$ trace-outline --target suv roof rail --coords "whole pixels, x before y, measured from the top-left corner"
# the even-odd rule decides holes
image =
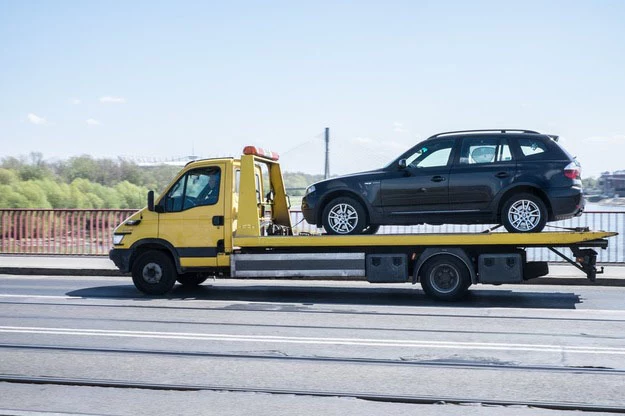
[[[428,139],[439,137],[445,135],[451,135],[465,133],[473,133],[488,132],[511,133],[539,134],[539,132],[531,130],[519,129],[478,129],[476,130],[466,130],[452,131],[439,133],[429,137]]]

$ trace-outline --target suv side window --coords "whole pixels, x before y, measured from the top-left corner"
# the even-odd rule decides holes
[[[506,138],[488,137],[489,138],[477,137],[465,137],[461,146],[459,164],[484,164],[500,162],[512,161],[512,155]]]
[[[450,157],[455,141],[453,140],[441,140],[443,141],[429,142],[425,142],[415,151],[411,154],[407,155],[406,160],[406,165],[411,168],[441,167],[446,166],[449,162]]]
[[[547,145],[540,140],[531,138],[519,138],[518,143],[523,156],[530,158],[542,158],[543,154],[548,151]]]
[[[163,200],[164,204],[165,212],[178,212],[198,206],[212,205],[216,204],[219,198],[220,176],[220,169],[215,167],[195,169],[188,172],[175,183],[170,189]]]

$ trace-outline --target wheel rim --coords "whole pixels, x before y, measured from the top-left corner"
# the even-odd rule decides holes
[[[328,214],[328,222],[332,230],[340,234],[347,234],[354,230],[358,222],[358,214],[354,207],[348,204],[342,203],[332,207]]]
[[[147,263],[143,268],[142,273],[142,277],[144,281],[150,284],[156,284],[160,282],[163,275],[163,271],[161,266],[156,263]]]
[[[516,230],[523,231],[529,231],[537,227],[541,220],[541,212],[539,207],[534,201],[522,199],[515,202],[508,210],[508,221]]]
[[[441,264],[434,267],[430,274],[430,282],[433,289],[440,293],[450,293],[456,289],[460,281],[459,272],[455,267],[449,264]]]

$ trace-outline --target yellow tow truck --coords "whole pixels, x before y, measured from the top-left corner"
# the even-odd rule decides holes
[[[149,191],[147,207],[132,215],[115,229],[110,257],[122,272],[131,274],[136,288],[149,295],[161,295],[171,290],[176,282],[189,286],[199,285],[209,277],[224,278],[287,278],[365,280],[374,283],[420,282],[425,292],[432,297],[442,300],[456,300],[462,298],[473,284],[495,284],[518,283],[548,274],[548,263],[527,261],[526,247],[548,247],[583,272],[592,282],[601,270],[597,270],[595,248],[607,248],[608,238],[617,234],[613,232],[581,230],[521,234],[498,232],[444,234],[314,235],[307,233],[294,233],[280,165],[277,154],[247,145],[240,158],[221,158],[192,161],[183,168],[155,202],[154,191]],[[569,248],[573,255],[571,259],[561,252],[561,248]]]

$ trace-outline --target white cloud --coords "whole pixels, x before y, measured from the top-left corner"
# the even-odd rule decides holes
[[[99,99],[100,103],[113,104],[122,104],[126,103],[126,99],[124,97],[104,96]]]
[[[101,122],[95,119],[91,118],[90,118],[86,120],[86,124],[90,125],[91,126],[97,126],[101,125]]]
[[[82,101],[80,99],[76,98],[71,98],[70,101],[70,103],[74,105],[78,105],[82,103]]]
[[[43,125],[47,123],[46,119],[42,117],[40,117],[32,113],[29,113],[27,116],[29,122],[36,125]]]
[[[399,133],[404,133],[408,132],[408,130],[404,128],[404,127],[403,123],[399,122],[394,122],[393,125],[393,131]]]

